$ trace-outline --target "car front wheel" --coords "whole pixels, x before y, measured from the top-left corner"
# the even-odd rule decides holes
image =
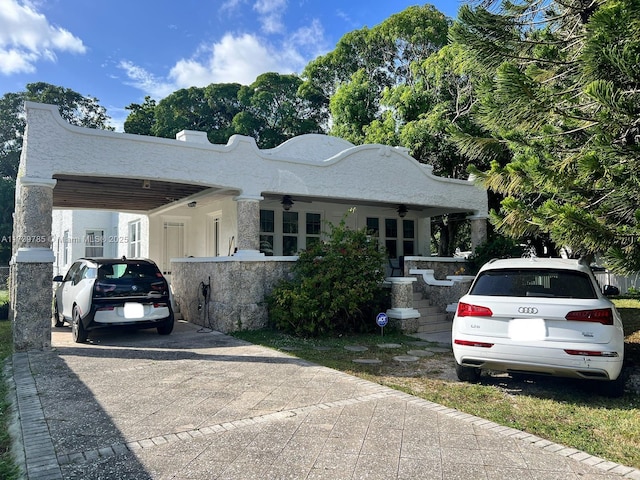
[[[55,327],[62,327],[64,326],[64,322],[63,318],[59,313],[57,301],[54,301],[54,317]]]
[[[81,318],[80,312],[77,306],[74,306],[72,314],[72,322],[71,326],[72,330],[72,337],[75,343],[83,343],[88,339],[88,334],[83,325]]]
[[[479,381],[481,374],[481,368],[469,367],[461,365],[456,362],[455,365],[455,369],[457,376],[459,380],[465,382],[476,383]]]

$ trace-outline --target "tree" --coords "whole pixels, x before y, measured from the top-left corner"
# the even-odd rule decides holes
[[[321,120],[317,106],[311,101],[301,97],[297,94],[302,81],[297,75],[284,75],[276,73],[263,73],[249,86],[242,86],[237,95],[243,110],[233,118],[233,125],[237,133],[254,137],[260,148],[272,148],[293,137],[309,133],[322,133]]]
[[[25,91],[5,94],[0,100],[0,178],[3,182],[0,187],[0,194],[4,208],[0,208],[0,237],[11,236],[13,221],[15,183],[23,144],[23,137],[26,125],[24,102],[29,101],[58,105],[61,116],[71,124],[84,127],[112,130],[105,108],[101,106],[96,98],[84,96],[72,90],[40,82],[27,84]],[[11,253],[11,247],[4,244],[0,246],[0,263],[4,264],[8,263]]]
[[[334,134],[342,131],[359,133],[365,126],[357,122],[369,121],[380,118],[382,114],[379,102],[385,89],[400,84],[412,84],[414,80],[411,65],[428,57],[447,43],[447,33],[449,22],[443,14],[430,5],[410,7],[370,29],[366,27],[347,33],[341,38],[333,51],[310,62],[305,68],[302,75],[305,81],[300,90],[302,96],[314,98],[326,119],[331,112]],[[355,89],[360,97],[366,99],[366,103],[358,108],[354,115],[355,103],[348,101],[349,92]],[[341,101],[331,100],[335,95],[340,95]]]
[[[501,232],[516,238],[548,235],[556,244],[568,246],[579,255],[603,254],[609,265],[620,271],[639,271],[640,264],[640,79],[640,4],[633,0],[547,2],[543,4],[532,0],[516,4],[509,2],[486,2],[482,8],[461,7],[457,24],[452,29],[452,37],[465,45],[477,62],[493,75],[493,81],[479,96],[478,122],[491,133],[491,137],[459,136],[458,141],[463,151],[472,157],[493,160],[490,170],[475,169],[482,185],[505,196],[500,209],[492,212],[492,221]],[[507,147],[513,160],[502,166],[495,156]]]
[[[6,265],[12,254],[12,243],[13,219],[15,188],[15,180],[11,178],[5,177],[0,179],[0,265]],[[5,285],[1,285],[0,289],[4,289]]]
[[[154,135],[152,133],[156,123],[155,117],[156,101],[149,96],[145,96],[144,103],[142,104],[137,104],[133,103],[124,108],[131,111],[124,123],[124,131],[127,133],[142,135]]]

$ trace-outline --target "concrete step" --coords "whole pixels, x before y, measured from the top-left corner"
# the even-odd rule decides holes
[[[421,324],[418,326],[417,333],[430,333],[447,332],[451,332],[451,328],[452,324],[448,321],[443,322],[438,322],[425,324]]]
[[[451,323],[447,314],[439,311],[427,313],[423,313],[423,312],[419,310],[420,316],[419,323],[432,323],[447,322]]]
[[[421,315],[433,315],[441,313],[444,313],[439,307],[435,306],[428,305],[424,306],[417,306],[414,304],[413,308],[421,313]]]

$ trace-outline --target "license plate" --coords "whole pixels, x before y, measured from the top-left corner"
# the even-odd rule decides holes
[[[508,328],[508,335],[512,340],[521,341],[535,341],[544,340],[546,337],[546,327],[544,319],[538,318],[527,318],[517,319],[518,318],[510,320]]]
[[[124,308],[124,317],[128,319],[136,319],[144,317],[144,305],[137,303],[125,303]]]

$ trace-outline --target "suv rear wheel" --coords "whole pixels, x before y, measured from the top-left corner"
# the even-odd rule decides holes
[[[479,381],[481,374],[481,369],[473,367],[469,367],[461,365],[455,362],[455,369],[457,376],[459,380],[465,382],[476,383]]]

